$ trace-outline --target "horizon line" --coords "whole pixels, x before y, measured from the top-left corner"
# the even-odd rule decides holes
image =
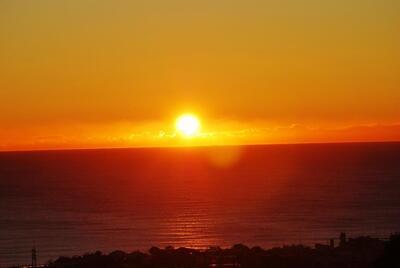
[[[72,151],[79,151],[102,150],[111,150],[134,149],[152,149],[187,148],[227,147],[242,147],[265,146],[271,146],[294,145],[323,145],[346,144],[381,144],[385,143],[400,144],[400,140],[386,140],[382,141],[376,140],[372,140],[370,141],[339,141],[317,142],[298,142],[276,143],[260,143],[238,144],[225,144],[219,145],[215,144],[205,145],[200,144],[196,145],[177,145],[155,146],[137,146],[115,147],[94,147],[92,148],[88,147],[78,148],[80,147],[72,148],[62,148],[30,149],[2,150],[0,148],[0,153],[19,153],[42,152]]]

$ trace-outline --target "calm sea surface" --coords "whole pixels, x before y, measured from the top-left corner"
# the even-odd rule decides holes
[[[164,247],[168,245],[200,248],[217,245],[224,247],[239,243],[266,247],[299,242],[311,245],[316,242],[324,243],[344,230],[350,236],[364,234],[386,236],[391,232],[400,231],[400,143],[390,143],[372,144],[285,145],[206,148],[82,150],[68,151],[0,153],[0,266],[29,263],[31,247],[36,244],[39,262],[43,263],[60,255],[73,255],[98,250],[106,252],[118,249],[129,251],[138,249],[145,250],[152,246]]]

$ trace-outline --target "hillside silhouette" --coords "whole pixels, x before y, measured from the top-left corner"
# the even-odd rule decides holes
[[[302,245],[291,245],[264,250],[260,247],[249,247],[242,244],[238,244],[226,249],[214,247],[204,250],[199,250],[187,248],[179,248],[167,247],[163,249],[153,247],[146,253],[136,251],[129,253],[121,251],[115,251],[108,254],[103,254],[99,251],[81,256],[65,257],[60,257],[54,261],[50,261],[45,267],[50,268],[159,268],[176,268],[231,267],[248,267],[256,268],[260,267],[283,268],[295,267],[299,268],[322,267],[328,268],[335,267],[350,267],[354,268],[363,267],[379,268],[386,267],[400,267],[400,234],[391,235],[390,239],[385,241],[367,236],[347,239],[343,233],[337,246],[331,240],[329,245],[317,244],[313,248]]]

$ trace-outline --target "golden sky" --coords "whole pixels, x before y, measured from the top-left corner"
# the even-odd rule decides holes
[[[110,1],[92,0],[0,0],[0,150],[29,149],[181,145],[188,144],[227,144],[391,140],[400,140],[400,0],[273,0],[212,0],[192,1],[176,0]],[[183,111],[198,114],[202,122],[202,134],[190,141],[179,139],[174,132],[174,120]]]

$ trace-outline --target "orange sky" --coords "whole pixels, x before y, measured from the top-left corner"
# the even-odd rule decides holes
[[[131,1],[60,0],[12,1],[0,0],[0,150],[66,148],[191,145],[345,141],[371,141],[400,140],[400,34],[400,2],[392,0],[280,1],[251,0],[247,1],[221,0],[186,1],[180,0],[163,1],[159,0]],[[183,140],[174,134],[174,120],[181,112],[193,112],[199,114],[203,124],[202,133],[194,139]]]

